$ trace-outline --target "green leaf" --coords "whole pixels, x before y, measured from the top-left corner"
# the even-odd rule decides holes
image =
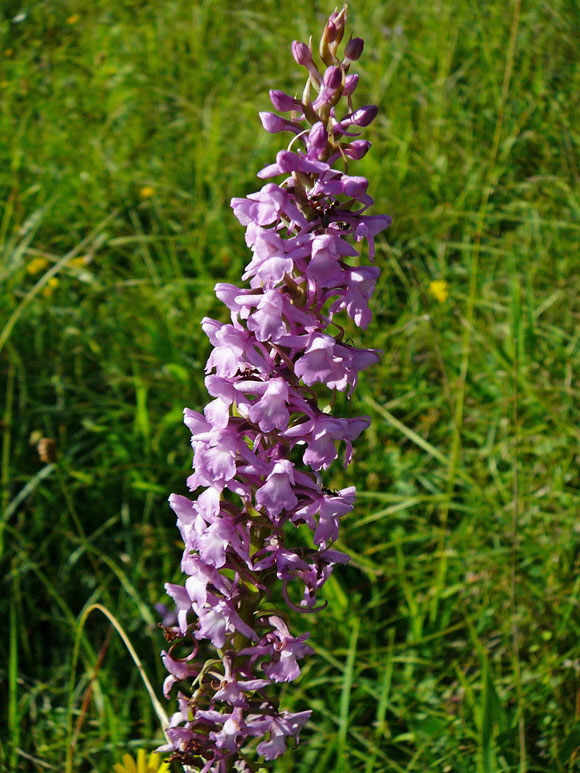
[[[558,754],[559,761],[563,766],[571,759],[572,755],[577,748],[580,747],[580,722],[577,722],[573,727],[564,740]]]

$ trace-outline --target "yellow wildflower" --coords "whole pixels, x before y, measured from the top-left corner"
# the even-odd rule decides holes
[[[45,297],[50,297],[54,290],[59,284],[59,280],[55,277],[51,277],[48,281],[45,287],[43,288],[42,293]]]
[[[113,773],[169,773],[170,769],[168,764],[162,761],[160,755],[152,751],[147,759],[145,750],[139,748],[136,760],[131,755],[127,754],[123,755],[122,763],[113,764]]]
[[[444,280],[435,280],[430,282],[429,289],[429,293],[440,303],[444,303],[447,299],[449,295],[449,288],[448,283]]]
[[[42,271],[49,265],[49,261],[45,258],[38,257],[31,260],[28,264],[26,268],[27,274],[34,275]]]
[[[154,187],[149,186],[145,186],[140,189],[139,196],[143,199],[151,198],[154,195],[155,191]]]
[[[85,268],[87,262],[85,257],[81,257],[72,259],[68,263],[68,267],[75,269],[81,269]]]
[[[66,24],[71,26],[76,24],[78,23],[80,19],[80,15],[75,13],[70,16],[66,19]]]

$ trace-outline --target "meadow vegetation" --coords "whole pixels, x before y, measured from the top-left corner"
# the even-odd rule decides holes
[[[329,475],[329,488],[357,484],[359,504],[343,524],[339,547],[353,557],[327,584],[325,612],[296,620],[298,630],[311,630],[316,654],[281,698],[288,709],[315,709],[298,749],[270,766],[277,773],[570,771],[580,769],[580,512],[579,477],[580,225],[578,1],[356,0],[350,6],[349,29],[366,40],[358,99],[381,107],[368,135],[374,148],[357,167],[369,179],[376,212],[393,214],[394,224],[377,242],[377,261],[382,269],[370,329],[348,331],[356,345],[383,348],[382,362],[364,375],[347,411],[372,416],[372,426],[357,443],[353,466]],[[158,653],[164,646],[155,605],[167,601],[162,584],[180,581],[178,534],[166,498],[180,492],[192,461],[181,409],[204,406],[203,369],[209,348],[199,324],[204,315],[226,318],[212,292],[215,281],[238,281],[249,254],[228,202],[261,187],[254,174],[271,160],[285,137],[262,132],[256,112],[269,109],[268,88],[301,91],[303,75],[290,56],[290,41],[319,35],[331,6],[321,3],[112,0],[41,0],[26,4],[6,0],[0,21],[0,368],[2,633],[0,637],[1,768],[10,771],[61,771],[72,743],[75,772],[108,773],[124,753],[162,742],[161,730],[136,668],[106,617],[94,611],[81,631],[77,621],[90,604],[100,603],[119,619],[159,693],[164,674]],[[78,668],[70,670],[75,641],[79,652]]]

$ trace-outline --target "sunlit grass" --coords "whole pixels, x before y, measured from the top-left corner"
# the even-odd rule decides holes
[[[315,710],[300,747],[271,766],[282,773],[417,771],[571,771],[579,763],[578,511],[580,231],[577,32],[580,16],[578,3],[360,2],[350,8],[351,28],[367,42],[360,64],[360,100],[380,104],[380,117],[370,132],[374,147],[357,169],[370,179],[377,211],[393,214],[395,223],[377,249],[382,272],[369,331],[348,330],[357,345],[383,348],[382,363],[366,374],[349,410],[374,418],[347,472],[332,472],[331,488],[357,483],[358,507],[344,523],[340,546],[353,557],[329,582],[325,612],[294,623],[311,634],[317,654],[282,697],[285,707]],[[104,619],[91,617],[80,633],[77,619],[91,604],[102,603],[121,623],[159,694],[164,676],[158,655],[165,641],[154,623],[164,581],[178,580],[180,548],[166,496],[179,491],[191,461],[181,408],[205,403],[202,373],[209,347],[198,325],[202,315],[224,316],[211,291],[217,280],[236,281],[248,256],[241,229],[229,211],[229,199],[256,190],[255,172],[271,159],[281,139],[260,132],[257,112],[268,108],[267,89],[299,90],[301,75],[290,60],[289,42],[316,32],[331,7],[323,4],[141,2],[77,4],[44,0],[23,8],[9,2],[0,22],[0,187],[0,305],[1,531],[4,633],[0,640],[0,692],[9,742],[1,746],[0,768],[62,770],[75,726],[74,770],[108,773],[128,754],[163,742],[156,716],[133,662]],[[56,457],[42,458],[36,437],[53,441]],[[77,635],[80,665],[72,682],[69,668]]]

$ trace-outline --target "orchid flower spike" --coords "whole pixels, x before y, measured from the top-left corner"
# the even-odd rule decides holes
[[[234,214],[244,227],[251,256],[243,275],[244,287],[221,283],[214,290],[229,312],[229,323],[206,318],[201,323],[213,347],[205,369],[205,384],[211,399],[202,411],[184,409],[184,420],[191,433],[194,470],[186,482],[193,497],[172,494],[170,501],[184,545],[181,568],[185,578],[181,584],[167,583],[166,590],[176,607],[175,624],[166,613],[164,629],[169,645],[162,658],[168,673],[163,689],[167,697],[176,693],[178,707],[165,730],[169,742],[159,749],[187,770],[205,773],[253,772],[263,760],[274,760],[298,740],[312,710],[289,712],[277,706],[276,685],[298,679],[302,659],[313,654],[306,632],[296,636],[290,629],[293,613],[312,613],[324,606],[319,593],[336,565],[348,562],[348,556],[334,548],[341,522],[355,506],[355,487],[331,490],[324,483],[326,471],[341,455],[346,466],[351,461],[354,442],[370,423],[369,417],[344,418],[328,412],[335,391],[352,394],[361,371],[379,361],[379,350],[355,347],[344,335],[344,316],[364,330],[372,319],[369,304],[380,270],[359,260],[366,242],[370,262],[375,254],[375,237],[391,223],[389,216],[368,214],[372,202],[365,177],[349,175],[346,164],[363,157],[371,146],[359,133],[376,118],[377,107],[368,105],[353,110],[352,97],[359,77],[346,72],[364,51],[360,37],[347,41],[342,60],[338,56],[346,25],[346,7],[328,18],[319,47],[321,63],[315,63],[311,47],[297,41],[291,46],[295,61],[307,69],[307,85],[302,100],[275,90],[269,93],[274,109],[288,115],[260,114],[266,132],[291,132],[290,145],[257,175],[266,182],[258,192],[231,201]],[[318,93],[311,101],[310,85]]]

